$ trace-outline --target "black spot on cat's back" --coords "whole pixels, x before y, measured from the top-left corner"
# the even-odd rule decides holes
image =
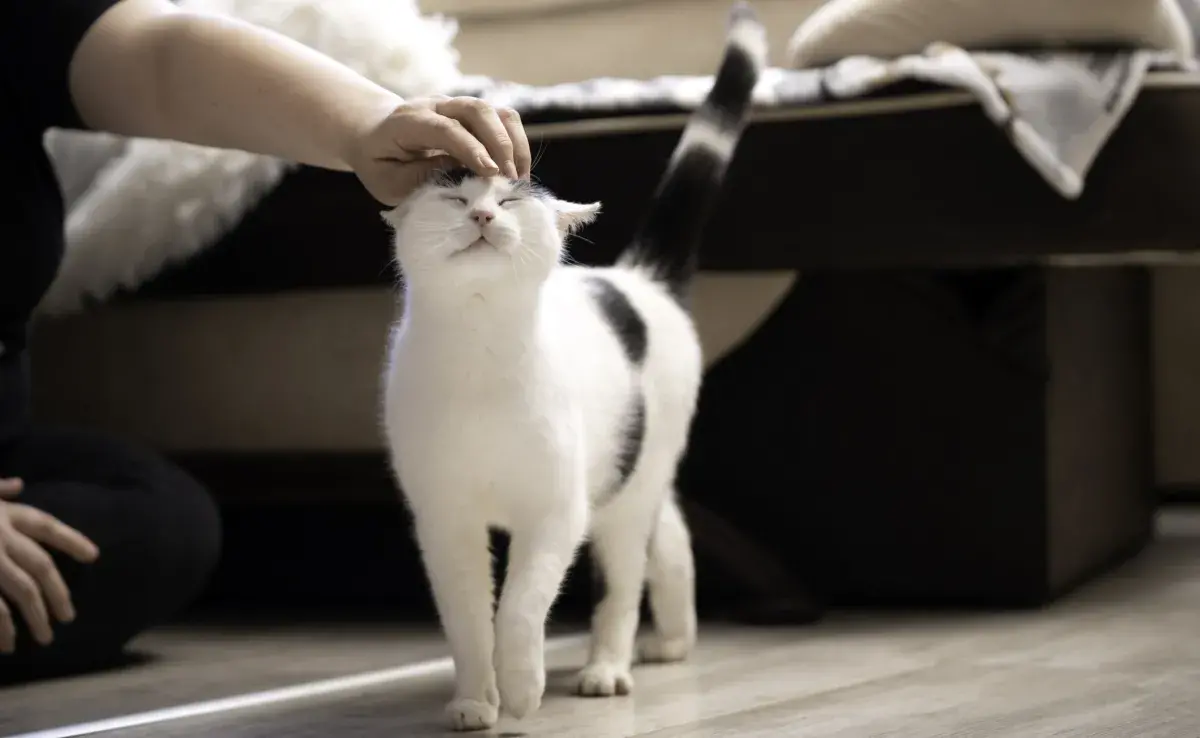
[[[635,470],[644,443],[646,428],[646,405],[644,396],[639,389],[635,394],[632,401],[632,407],[622,430],[622,442],[617,461],[618,481],[618,487],[624,487]]]
[[[641,366],[645,359],[648,347],[648,332],[646,323],[626,295],[609,280],[600,276],[588,276],[586,280],[586,284],[603,317],[615,333],[629,361],[635,366]]]
[[[645,397],[638,388],[629,400],[630,404],[622,424],[617,431],[618,435],[616,456],[614,460],[616,477],[611,486],[596,503],[601,507],[609,502],[625,488],[634,472],[641,455],[646,435],[647,411]]]

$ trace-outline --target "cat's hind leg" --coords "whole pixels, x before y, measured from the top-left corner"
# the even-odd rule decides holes
[[[695,605],[695,567],[688,528],[676,499],[672,495],[660,508],[656,527],[650,541],[647,575],[649,601],[656,631],[642,641],[639,648],[641,660],[649,662],[671,662],[684,660],[694,646],[697,634],[697,619]]]
[[[631,669],[641,601],[647,566],[647,546],[655,526],[659,501],[638,496],[638,490],[627,488],[595,515],[590,537],[591,551],[598,581],[603,587],[603,594],[593,614],[591,628],[591,643],[588,663],[577,675],[576,690],[580,695],[600,697],[629,694],[633,688]]]
[[[499,697],[493,663],[494,633],[492,616],[494,597],[488,529],[485,521],[448,510],[440,512],[424,511],[416,516],[416,536],[444,631],[450,646],[455,668],[455,696],[445,709],[451,727],[456,730],[480,730],[493,727],[498,719]]]
[[[560,499],[551,508],[543,508],[534,519],[527,518],[518,526],[512,526],[506,577],[496,616],[496,669],[502,709],[518,719],[538,710],[545,688],[544,642],[546,621],[568,571],[586,534],[589,514],[586,496],[581,487]]]

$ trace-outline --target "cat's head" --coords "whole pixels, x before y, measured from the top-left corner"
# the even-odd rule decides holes
[[[600,208],[599,202],[585,205],[562,201],[532,182],[501,177],[478,177],[465,168],[438,172],[399,207],[384,216],[395,228],[394,252],[408,282],[427,281],[442,289],[485,289],[489,286],[540,284],[560,261],[566,236],[593,220]]]

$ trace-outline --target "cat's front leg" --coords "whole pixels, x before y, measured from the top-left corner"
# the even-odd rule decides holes
[[[493,662],[494,634],[492,618],[494,597],[488,530],[485,521],[451,511],[439,512],[422,511],[416,515],[416,534],[443,628],[449,644],[455,667],[455,697],[446,707],[447,719],[454,730],[480,730],[493,727],[498,720],[499,699]]]
[[[502,708],[508,713],[519,718],[538,710],[545,688],[544,644],[546,620],[587,529],[588,509],[585,492],[581,489],[554,511],[548,511],[512,530],[506,579],[496,615],[496,668]]]

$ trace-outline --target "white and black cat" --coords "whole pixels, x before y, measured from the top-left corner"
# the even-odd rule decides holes
[[[685,448],[701,382],[701,347],[683,299],[694,271],[702,230],[740,136],[752,93],[766,58],[766,34],[748,6],[738,5],[732,15],[728,45],[712,90],[687,124],[641,229],[617,264],[604,269],[562,265],[565,238],[597,215],[600,205],[565,203],[532,183],[451,171],[435,179],[386,216],[395,228],[395,253],[404,275],[404,314],[392,336],[385,382],[385,424],[394,470],[414,517],[415,532],[456,668],[456,694],[446,710],[453,728],[482,729],[496,724],[499,707],[518,718],[538,709],[545,687],[544,630],[547,616],[579,547],[588,540],[606,592],[593,617],[590,657],[578,677],[578,692],[596,696],[628,693],[643,586],[647,583],[656,632],[640,646],[642,659],[682,660],[695,643],[694,568],[688,531],[675,499],[675,471]],[[495,614],[488,528],[501,528],[511,533],[506,581]]]

